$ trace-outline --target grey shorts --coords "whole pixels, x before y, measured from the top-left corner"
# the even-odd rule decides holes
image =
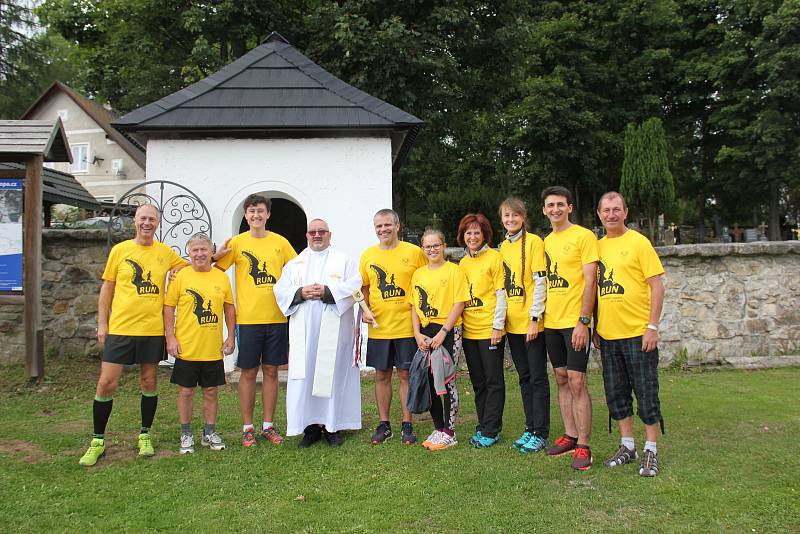
[[[106,339],[101,360],[104,362],[128,365],[147,363],[157,363],[166,359],[166,349],[164,336],[129,336],[109,334]]]
[[[632,393],[635,393],[637,401],[637,412],[644,424],[651,425],[660,422],[662,418],[660,410],[658,373],[659,354],[657,349],[650,352],[642,352],[642,336],[618,340],[606,340],[601,338],[601,353],[606,400],[610,415],[615,421],[633,416],[633,406]]]

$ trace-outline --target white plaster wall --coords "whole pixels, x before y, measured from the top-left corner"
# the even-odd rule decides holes
[[[147,175],[149,180],[169,180],[182,184],[192,191],[206,204],[212,219],[214,241],[218,244],[237,233],[242,216],[242,201],[250,193],[262,193],[272,198],[281,197],[291,200],[303,209],[308,219],[323,218],[329,223],[332,233],[332,246],[349,254],[357,260],[363,250],[376,243],[372,218],[377,210],[392,206],[391,144],[389,138],[364,138],[263,139],[149,140],[147,146]],[[232,370],[236,354],[225,358],[226,370]]]

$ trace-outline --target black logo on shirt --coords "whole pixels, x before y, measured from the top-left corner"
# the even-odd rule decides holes
[[[255,285],[258,286],[268,284],[275,284],[277,280],[274,276],[269,273],[267,269],[267,265],[266,261],[261,262],[255,255],[247,251],[242,251],[242,253],[248,260],[250,265],[250,269],[249,273],[253,279]]]
[[[210,298],[208,301],[206,306],[204,297],[198,292],[191,289],[187,289],[186,292],[193,297],[195,305],[193,311],[197,319],[199,325],[216,324],[219,322],[218,315],[212,311],[212,304]]]
[[[613,277],[614,273],[613,267],[608,271],[604,263],[601,260],[598,264],[599,268],[598,285],[601,297],[609,295],[622,294],[625,292],[624,287],[614,281]]]
[[[419,293],[419,308],[423,313],[425,317],[434,317],[438,315],[438,309],[431,306],[428,301],[428,295],[424,288],[420,286],[415,286]]]
[[[557,288],[569,288],[569,283],[565,278],[558,276],[558,262],[552,263],[549,254],[545,253],[547,272],[548,288],[552,289]],[[552,264],[552,270],[551,267],[551,262]]]
[[[381,292],[382,299],[386,299],[405,296],[405,292],[402,288],[395,285],[395,276],[393,273],[387,282],[387,273],[380,267],[376,265],[369,265],[375,272],[378,278],[378,286]]]
[[[505,262],[503,262],[504,276],[504,285],[506,293],[508,297],[517,297],[524,296],[525,292],[523,287],[516,285],[515,280],[515,273],[511,271],[511,270]]]
[[[151,271],[147,271],[146,277],[145,275],[143,267],[137,262],[131,259],[124,260],[133,268],[133,276],[131,281],[135,286],[139,295],[150,295],[159,294],[159,289],[157,285],[151,281]]]
[[[470,300],[466,303],[465,308],[478,307],[483,307],[483,301],[473,295],[473,286],[471,283],[469,287],[470,296]]]

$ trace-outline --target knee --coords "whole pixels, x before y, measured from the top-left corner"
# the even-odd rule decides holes
[[[157,383],[155,376],[142,376],[140,379],[140,386],[142,391],[147,392],[152,392],[156,391]]]
[[[392,377],[392,370],[377,370],[375,377],[376,384],[385,385],[391,383]]]
[[[194,394],[194,388],[192,388],[180,387],[179,390],[178,394],[181,400],[188,400],[193,398]]]
[[[114,377],[107,377],[101,376],[98,380],[97,386],[96,390],[98,395],[105,397],[111,396],[116,390],[118,386],[118,378]]]
[[[202,392],[204,399],[211,400],[213,400],[217,398],[218,392],[218,388],[216,387],[206,387],[208,388],[203,388]]]
[[[569,382],[569,378],[567,372],[565,368],[555,368],[555,374],[556,382],[558,386],[567,386]]]
[[[402,384],[404,384],[408,383],[409,377],[409,372],[408,370],[398,369],[397,372],[399,380]]]
[[[273,379],[277,379],[278,375],[278,368],[275,366],[262,366],[262,373],[265,378]]]
[[[256,368],[241,369],[240,376],[240,380],[255,381],[258,373],[258,367],[254,367]]]
[[[571,373],[567,378],[570,390],[574,393],[573,394],[582,392],[586,387],[586,378],[585,374],[581,373]]]

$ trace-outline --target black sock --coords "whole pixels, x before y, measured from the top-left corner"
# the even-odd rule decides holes
[[[147,394],[143,392],[141,398],[141,433],[148,433],[152,425],[155,415],[158,402],[158,398],[157,393]]]
[[[112,410],[113,398],[104,398],[96,396],[93,403],[93,419],[94,437],[96,438],[103,439],[107,424]]]

